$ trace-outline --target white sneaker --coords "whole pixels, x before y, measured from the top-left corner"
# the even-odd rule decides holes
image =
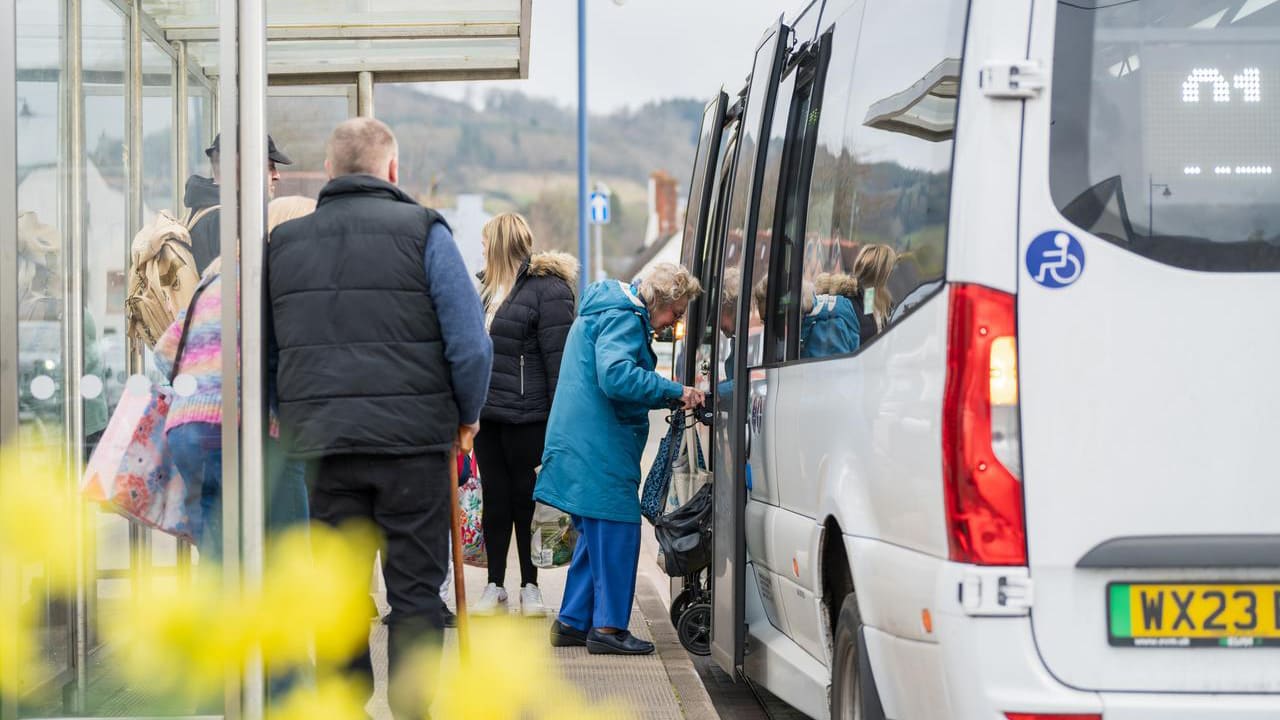
[[[505,605],[508,600],[508,595],[504,588],[498,586],[495,584],[491,583],[487,585],[479,599],[470,609],[471,614],[479,616],[490,616],[496,613],[498,605]]]
[[[523,616],[528,617],[544,617],[547,613],[539,587],[535,585],[525,585],[521,591],[521,611]]]

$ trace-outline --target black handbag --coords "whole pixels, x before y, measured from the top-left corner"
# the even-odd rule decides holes
[[[663,554],[663,568],[670,577],[682,577],[702,570],[710,565],[712,557],[711,528],[712,522],[712,486],[708,484],[700,488],[686,503],[675,510],[659,517],[654,524],[655,537]]]

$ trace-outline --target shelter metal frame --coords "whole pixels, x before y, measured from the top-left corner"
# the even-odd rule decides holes
[[[193,89],[207,98],[201,123],[221,127],[223,147],[237,150],[221,153],[221,176],[238,180],[221,185],[223,257],[239,256],[240,315],[232,302],[223,307],[223,379],[239,379],[242,395],[224,393],[223,416],[243,419],[223,427],[224,580],[236,587],[255,588],[262,584],[265,500],[263,489],[263,362],[261,301],[266,214],[266,97],[346,97],[348,115],[373,116],[376,83],[528,78],[532,0],[519,0],[515,20],[371,23],[327,22],[270,24],[261,0],[222,0],[216,24],[165,26],[146,12],[144,0],[101,0],[119,12],[125,24],[123,68],[84,68],[84,0],[60,0],[58,67],[19,70],[16,53],[18,0],[0,1],[0,99],[0,176],[18,177],[17,86],[24,81],[57,83],[60,252],[65,261],[62,288],[66,311],[61,338],[65,462],[70,478],[78,478],[84,463],[84,412],[80,392],[85,356],[86,245],[88,240],[85,97],[123,94],[126,188],[125,230],[130,239],[144,224],[144,98],[170,95],[170,171],[175,181],[171,200],[175,209],[182,207],[181,179],[190,175],[195,162],[191,135]],[[86,550],[76,552],[78,583],[66,676],[75,677],[70,710],[83,718],[87,709],[89,626],[95,600],[92,583],[109,578],[142,582],[141,566],[151,562],[149,532],[136,525],[130,528],[130,570],[97,570]],[[464,49],[420,57],[371,54],[338,61],[295,53],[273,62],[270,43],[366,43],[369,48],[383,41],[420,41],[438,46],[485,40],[514,41],[514,55],[470,55]],[[18,439],[19,313],[17,293],[0,293],[0,446]],[[225,717],[258,720],[266,710],[261,656],[250,658],[242,674],[228,679]],[[0,222],[0,286],[12,287],[18,263],[16,222]],[[168,75],[144,72],[143,56],[149,43],[169,59]],[[0,564],[0,592],[17,594],[21,568]],[[0,194],[0,219],[17,218],[17,183]],[[217,67],[204,67],[193,45],[218,42]],[[0,697],[0,719],[18,718],[18,699],[12,694]],[[143,371],[142,351],[128,344],[128,374]],[[79,540],[90,532],[91,507],[79,507]],[[178,571],[188,570],[190,547],[179,545]],[[20,668],[5,668],[3,682],[14,688]],[[122,242],[124,268],[129,268],[129,242]],[[242,363],[236,366],[236,342],[240,342]]]

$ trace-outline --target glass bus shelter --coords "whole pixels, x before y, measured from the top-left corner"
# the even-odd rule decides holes
[[[267,186],[267,132],[295,161],[281,182],[314,190],[323,180],[323,143],[331,126],[351,115],[373,115],[375,83],[527,78],[531,0],[0,0],[0,179],[0,334],[0,443],[17,452],[52,451],[65,463],[74,484],[128,382],[158,378],[148,349],[126,335],[124,307],[132,237],[162,209],[184,218],[184,186],[191,175],[212,175],[205,147],[221,132],[221,246],[223,259],[239,258],[240,317],[224,316],[224,348],[241,332],[242,361],[223,365],[223,388],[241,386],[241,394],[224,393],[223,417],[243,417],[239,425],[223,423],[224,578],[252,586],[262,575],[264,525],[261,284]],[[47,571],[38,565],[0,567],[0,609],[28,603],[38,606],[38,666],[5,668],[0,685],[18,689],[0,699],[0,718],[129,717],[139,704],[112,661],[116,650],[98,636],[102,619],[124,611],[149,582],[185,583],[199,557],[191,547],[85,503],[78,503],[77,583],[71,598],[52,592]],[[251,667],[228,683],[227,702],[210,715],[255,718],[263,716],[262,669]],[[24,482],[25,478],[0,477],[2,483]]]

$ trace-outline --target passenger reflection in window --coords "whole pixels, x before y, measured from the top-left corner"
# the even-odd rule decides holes
[[[721,284],[719,302],[718,326],[723,338],[720,344],[722,359],[722,370],[717,388],[716,397],[728,400],[732,393],[732,384],[735,372],[735,342],[738,298],[740,293],[741,275],[737,268],[725,269]]]
[[[60,378],[63,355],[62,327],[65,317],[62,291],[61,240],[55,228],[42,222],[35,212],[25,211],[18,214],[18,264],[19,330],[21,390],[19,401],[21,411],[41,420],[54,421],[62,415],[62,404],[75,398],[38,400],[31,392],[30,383],[37,376]],[[108,414],[106,399],[101,392],[83,398],[84,456],[91,455],[107,426]],[[83,315],[84,357],[83,375],[102,379],[103,373],[95,319],[86,307]]]
[[[800,358],[816,358],[853,353],[860,345],[860,326],[858,314],[849,298],[839,295],[817,293],[815,283],[806,281],[802,287]]]
[[[897,263],[897,254],[889,245],[873,244],[863,247],[855,262],[853,272],[856,288],[856,295],[853,300],[861,322],[862,340],[867,341],[886,328],[893,306],[893,295],[888,287],[889,281]]]

